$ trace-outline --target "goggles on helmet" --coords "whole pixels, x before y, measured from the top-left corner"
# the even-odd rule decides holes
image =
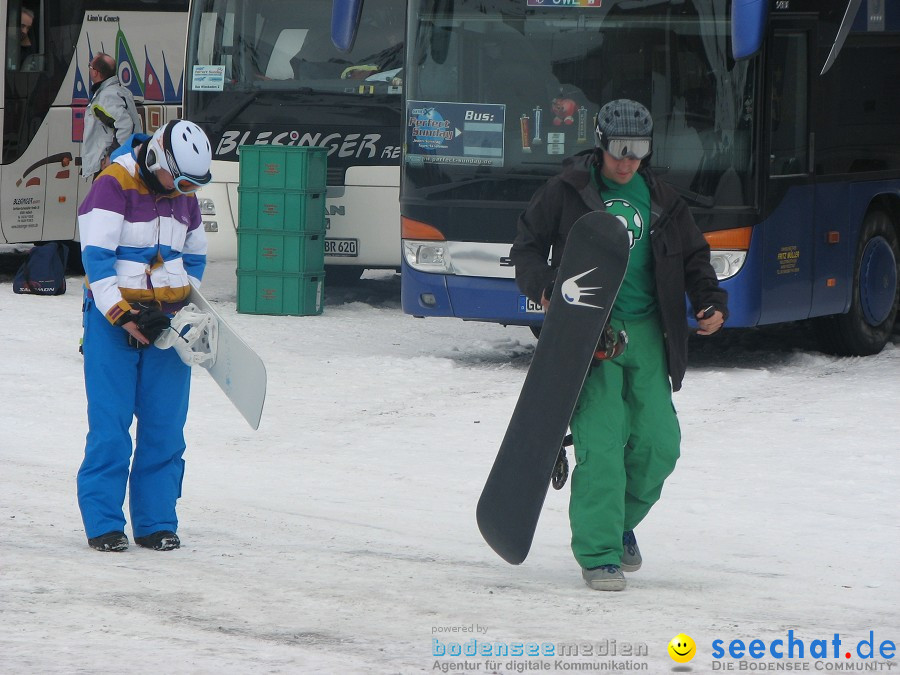
[[[171,144],[171,125],[168,125],[163,134],[166,146],[165,151],[160,145],[157,135],[153,136],[149,141],[146,161],[148,170],[154,172],[161,169],[169,173],[173,177],[174,187],[181,194],[191,194],[210,182],[212,173],[208,172],[203,176],[194,176],[180,171],[173,154],[169,148]]]
[[[609,137],[603,134],[600,139],[600,146],[616,159],[621,159],[628,158],[640,160],[645,158],[651,153],[652,147],[651,139],[647,137]]]

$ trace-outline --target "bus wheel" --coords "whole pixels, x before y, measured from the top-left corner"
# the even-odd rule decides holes
[[[897,315],[900,296],[900,285],[898,281],[898,262],[900,258],[900,245],[897,231],[886,212],[880,211],[871,211],[864,220],[857,250],[850,309],[847,314],[835,315],[818,320],[818,331],[824,350],[833,354],[863,356],[879,353],[890,338]]]

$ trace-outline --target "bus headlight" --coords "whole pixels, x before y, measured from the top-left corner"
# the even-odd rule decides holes
[[[711,253],[710,261],[718,279],[723,280],[735,276],[743,266],[747,256],[747,251],[731,250],[713,250]]]
[[[407,240],[403,240],[403,250],[406,261],[409,266],[419,271],[435,273],[449,273],[451,269],[450,257],[445,242]]]

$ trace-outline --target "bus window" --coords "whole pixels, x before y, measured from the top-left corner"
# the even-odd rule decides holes
[[[404,27],[402,13],[387,0],[368,4],[354,48],[350,53],[342,53],[333,46],[330,34],[331,4],[326,2],[308,3],[302,13],[296,13],[293,1],[277,0],[260,0],[252,2],[238,2],[234,0],[207,0],[197,13],[199,31],[196,38],[196,64],[225,66],[223,88],[243,89],[278,89],[286,91],[305,91],[309,89],[340,94],[349,88],[346,80],[363,80],[374,85],[381,91],[391,87],[391,94],[399,94],[402,81]]]
[[[27,72],[35,72],[43,70],[43,56],[40,47],[43,36],[40,18],[42,15],[40,5],[35,2],[33,6],[13,2],[9,4],[7,17],[6,64],[6,69],[10,71]]]
[[[808,171],[808,128],[807,33],[776,34],[772,42],[773,63],[772,80],[770,96],[770,176],[779,176],[803,174]]]
[[[305,28],[286,28],[279,33],[274,45],[266,70],[265,76],[270,79],[292,79],[294,75],[291,61],[299,52],[309,31]]]

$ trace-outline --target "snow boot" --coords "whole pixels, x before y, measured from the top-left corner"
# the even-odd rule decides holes
[[[129,543],[127,536],[122,531],[112,531],[99,536],[87,539],[90,547],[96,550],[104,552],[119,552],[127,550]]]
[[[176,533],[169,531],[158,531],[142,537],[135,537],[135,543],[142,547],[160,551],[168,551],[180,548],[180,540]]]
[[[626,580],[619,566],[613,565],[602,565],[598,567],[587,569],[582,569],[582,575],[585,582],[591,589],[601,591],[621,591],[625,589],[626,585]]]
[[[621,560],[621,566],[623,571],[628,572],[634,572],[640,569],[642,564],[642,559],[633,530],[623,533],[623,554]]]

